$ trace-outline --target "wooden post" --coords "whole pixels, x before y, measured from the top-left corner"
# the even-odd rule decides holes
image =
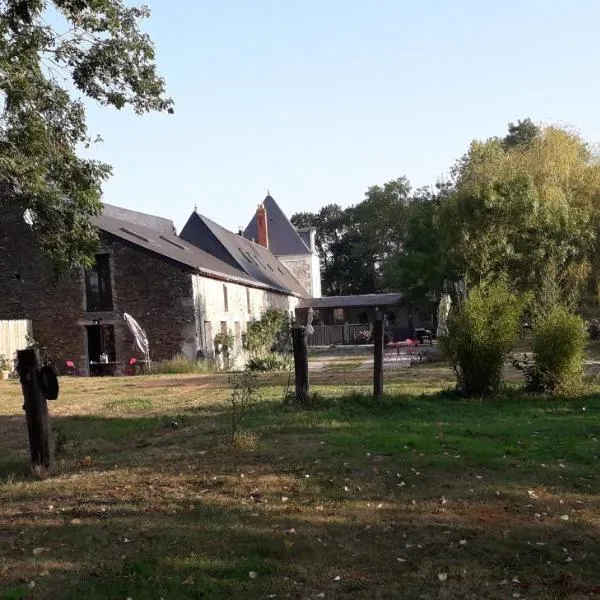
[[[49,470],[54,466],[51,430],[46,399],[42,393],[39,383],[40,361],[37,349],[30,348],[17,352],[18,369],[24,400],[24,409],[26,413],[26,420],[28,431],[32,467]]]
[[[373,394],[375,399],[380,399],[383,393],[383,365],[384,343],[384,338],[383,315],[381,311],[377,311],[375,317],[373,333],[374,343],[374,355]]]
[[[295,373],[295,392],[297,401],[305,405],[309,404],[310,400],[308,366],[308,351],[305,330],[305,326],[294,326],[292,329],[292,336],[294,357]]]

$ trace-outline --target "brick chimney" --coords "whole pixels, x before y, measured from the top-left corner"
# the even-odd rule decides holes
[[[265,208],[263,204],[260,204],[257,209],[256,215],[257,221],[257,243],[267,248],[269,247],[268,238],[268,234],[267,213]]]

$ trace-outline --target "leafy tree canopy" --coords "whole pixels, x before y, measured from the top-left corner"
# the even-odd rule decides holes
[[[172,111],[172,100],[165,95],[165,82],[156,72],[154,47],[150,39],[140,28],[140,22],[149,16],[148,7],[130,7],[120,0],[0,0],[0,180],[9,184],[13,193],[5,201],[15,202],[24,209],[28,209],[43,249],[59,271],[79,264],[89,265],[97,244],[97,235],[89,220],[101,210],[101,184],[110,174],[110,167],[102,162],[80,158],[76,152],[80,146],[89,146],[93,141],[88,134],[82,97],[88,97],[102,104],[120,109],[129,106],[138,114],[150,111]]]

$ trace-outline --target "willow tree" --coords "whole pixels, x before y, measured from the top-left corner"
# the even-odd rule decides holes
[[[483,142],[473,142],[467,154],[456,166],[454,191],[444,208],[447,237],[445,247],[455,271],[473,285],[505,274],[517,289],[541,293],[548,280],[548,273],[553,273],[563,301],[574,301],[589,280],[594,262],[600,191],[600,162],[592,150],[577,134],[555,127],[544,127],[525,136],[511,136],[511,140],[523,143],[507,143],[505,139],[493,138]]]
[[[0,0],[0,181],[10,186],[11,194],[0,201],[17,203],[30,217],[43,249],[59,270],[82,264],[89,264],[97,243],[97,235],[89,220],[101,210],[101,185],[111,173],[110,165],[78,156],[78,149],[94,143],[87,131],[83,98],[87,97],[104,105],[122,109],[130,106],[138,114],[150,111],[172,111],[172,101],[165,94],[165,83],[155,69],[155,53],[152,41],[140,28],[141,21],[150,15],[147,7],[129,7],[121,0]]]

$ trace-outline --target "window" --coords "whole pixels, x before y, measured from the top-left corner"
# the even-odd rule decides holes
[[[342,308],[335,308],[333,312],[334,320],[336,322],[343,322],[344,320],[344,309]]]
[[[246,292],[247,308],[248,315],[251,316],[251,304],[250,289],[248,288],[246,288]]]
[[[113,311],[112,291],[111,286],[109,254],[100,254],[96,256],[96,263],[94,267],[85,271],[86,303],[88,312],[103,311]]]
[[[227,286],[225,285],[223,285],[223,293],[224,307],[224,311],[227,312],[228,312],[228,293]]]
[[[204,321],[204,328],[205,342],[204,344],[205,350],[210,351],[213,347],[214,338],[213,337],[213,333],[212,322],[208,321]]]
[[[242,345],[242,340],[241,323],[239,322],[235,322],[234,325],[234,340],[235,348],[236,350],[241,349]]]

